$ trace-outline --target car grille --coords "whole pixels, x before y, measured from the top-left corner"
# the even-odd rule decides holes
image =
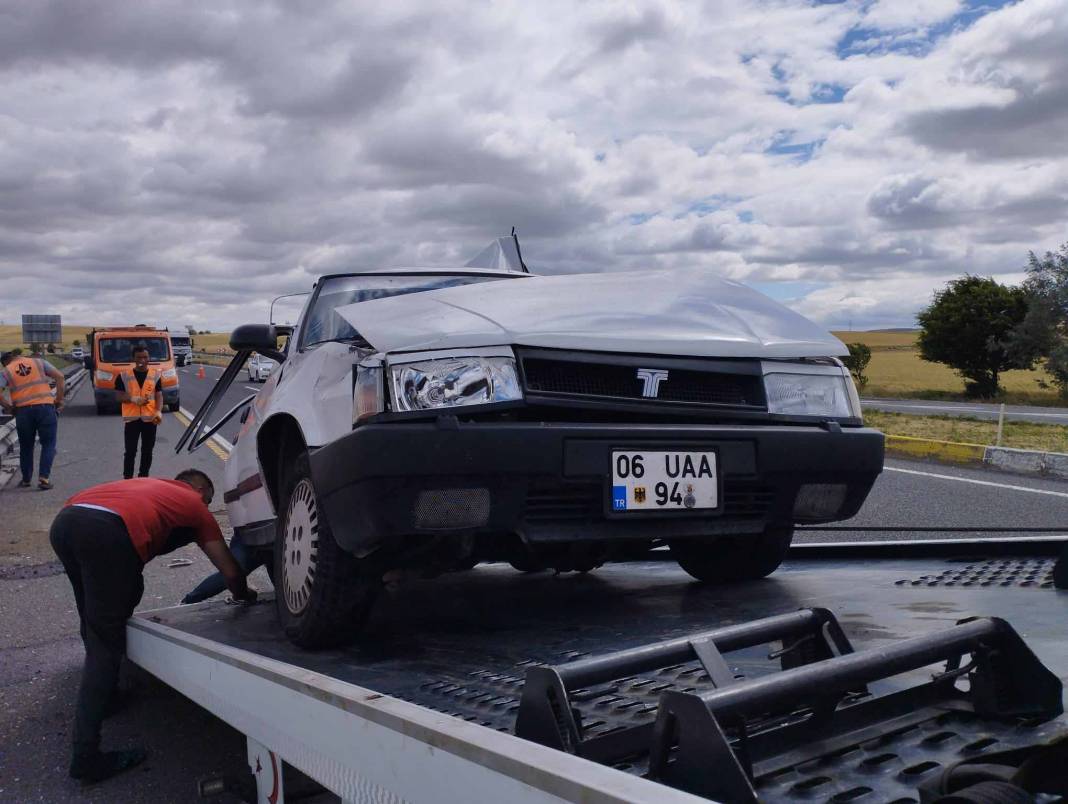
[[[531,394],[544,394],[591,398],[634,400],[650,403],[666,402],[723,407],[765,409],[762,379],[759,375],[673,368],[668,362],[669,377],[660,384],[655,398],[643,397],[643,382],[637,378],[637,367],[597,361],[565,360],[544,357],[524,356],[522,360],[526,391]],[[650,366],[658,366],[666,362],[652,360]]]
[[[531,481],[525,501],[524,520],[533,523],[575,523],[602,519],[604,510],[604,491],[601,483],[559,483],[547,479],[543,481]],[[772,488],[758,484],[725,481],[724,496],[724,508],[721,517],[727,519],[763,519],[768,517],[775,502],[775,493]]]

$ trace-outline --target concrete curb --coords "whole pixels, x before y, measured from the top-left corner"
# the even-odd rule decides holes
[[[925,439],[901,436],[887,435],[885,443],[887,453],[900,456],[924,458],[959,464],[986,465],[1013,472],[1068,479],[1068,454],[1055,453]]]

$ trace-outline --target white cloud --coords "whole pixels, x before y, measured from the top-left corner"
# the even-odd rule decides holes
[[[127,4],[66,0],[30,4],[0,0],[0,307],[0,319],[47,309],[83,323],[153,317],[221,328],[263,309],[274,295],[307,288],[317,273],[380,265],[461,263],[489,239],[518,226],[528,262],[548,272],[694,264],[741,280],[798,282],[819,288],[794,301],[798,309],[836,326],[846,311],[856,324],[907,325],[940,282],[966,271],[1012,277],[1034,251],[1063,243],[1068,187],[1068,0],[1026,0],[998,9],[966,10],[955,0],[810,4],[804,0],[737,0],[711,9],[699,0],[641,0],[631,3],[493,3],[465,12],[408,1],[374,6],[238,2],[196,6],[171,0]]]

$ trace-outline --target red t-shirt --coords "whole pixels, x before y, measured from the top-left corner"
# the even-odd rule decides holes
[[[81,503],[105,508],[120,516],[124,522],[137,552],[146,563],[156,556],[194,540],[200,547],[209,542],[223,540],[221,530],[197,491],[182,481],[151,478],[136,478],[107,483],[86,489],[67,500],[67,506]]]

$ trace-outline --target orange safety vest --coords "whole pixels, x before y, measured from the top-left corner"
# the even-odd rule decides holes
[[[138,420],[149,422],[154,421],[157,415],[155,400],[155,395],[159,380],[159,372],[149,368],[143,385],[138,386],[133,371],[128,370],[121,373],[126,393],[147,398],[145,404],[139,406],[127,400],[122,402],[121,409],[122,419],[127,422]],[[135,394],[135,389],[139,387],[140,391]]]
[[[4,377],[15,408],[46,404],[54,404],[55,399],[48,380],[43,360],[34,358],[17,357],[0,371]]]

